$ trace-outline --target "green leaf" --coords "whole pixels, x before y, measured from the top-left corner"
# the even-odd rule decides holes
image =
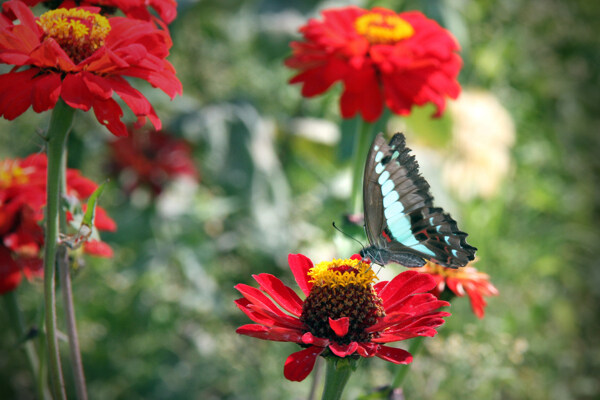
[[[95,216],[95,211],[98,199],[104,189],[105,186],[108,182],[108,180],[99,185],[98,187],[92,194],[89,198],[87,202],[87,208],[85,214],[83,218],[82,225],[85,225],[91,228],[93,224]]]

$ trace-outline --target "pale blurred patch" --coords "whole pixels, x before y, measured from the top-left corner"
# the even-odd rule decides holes
[[[318,118],[312,118],[304,117],[302,118],[294,118],[291,123],[291,130],[295,135],[299,135],[312,141],[329,145],[335,145],[340,140],[340,129],[338,125],[330,121]]]
[[[193,178],[186,176],[182,176],[174,178],[157,199],[157,210],[162,216],[171,218],[182,215],[189,211],[193,207],[194,201],[194,196],[198,187],[197,181]]]
[[[493,197],[498,191],[504,179],[510,171],[512,162],[510,152],[515,140],[515,128],[513,120],[509,113],[500,103],[494,95],[489,92],[478,90],[464,90],[458,100],[449,104],[449,108],[453,121],[452,155],[445,163],[443,175],[444,182],[448,188],[463,200],[467,200],[478,197],[487,198]]]

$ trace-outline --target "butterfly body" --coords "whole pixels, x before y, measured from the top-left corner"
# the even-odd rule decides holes
[[[473,259],[476,249],[465,242],[467,234],[459,230],[455,221],[440,208],[434,207],[428,184],[419,173],[418,164],[406,146],[404,136],[398,132],[387,144],[381,133],[376,137],[370,149],[365,167],[363,187],[363,195],[366,233],[371,245],[361,251],[361,255],[375,263],[383,265],[393,262],[409,267],[421,267],[429,260],[446,267],[455,268],[463,266]]]

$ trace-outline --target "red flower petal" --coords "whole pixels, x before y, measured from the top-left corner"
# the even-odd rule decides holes
[[[33,89],[32,100],[33,110],[38,113],[49,110],[55,106],[61,91],[61,82],[60,75],[52,73],[48,74],[43,74],[33,79]]]
[[[312,346],[308,348],[290,355],[286,360],[284,368],[284,376],[291,381],[302,381],[308,376],[313,369],[317,358],[325,349],[320,347]]]
[[[392,362],[396,364],[407,364],[411,363],[413,359],[412,355],[408,352],[402,349],[385,346],[381,345],[376,354],[376,356],[385,360]]]
[[[274,321],[274,325],[295,329],[299,329],[304,327],[304,325],[299,319],[285,315],[279,315],[267,309],[261,307],[254,304],[249,304],[247,307],[249,310],[269,318]]]
[[[377,81],[376,71],[369,65],[365,64],[360,70],[355,71],[344,80],[345,88],[340,101],[341,114],[343,118],[352,118],[359,111],[366,122],[373,122],[377,120],[383,111],[383,93]]]
[[[93,106],[94,112],[97,119],[101,124],[107,127],[110,132],[117,136],[127,136],[128,132],[126,126],[120,119],[123,115],[123,111],[117,102],[111,98],[103,101],[99,100],[94,101]]]
[[[312,333],[308,332],[306,332],[302,337],[302,342],[305,344],[310,344],[321,347],[327,347],[330,343],[328,339],[321,338],[315,337]]]
[[[312,261],[305,256],[301,254],[289,254],[288,257],[288,263],[298,285],[304,294],[308,296],[312,287],[312,283],[309,282],[308,272],[313,266]]]
[[[261,289],[265,292],[285,310],[299,317],[302,313],[302,308],[303,302],[292,289],[282,283],[279,279],[272,275],[263,273],[258,275],[253,275],[254,279],[260,284]]]
[[[46,39],[39,46],[29,53],[31,61],[30,63],[41,68],[54,68],[66,72],[73,72],[78,71],[78,67],[60,45],[53,39]]]
[[[31,30],[39,33],[41,30],[39,26],[37,25],[35,17],[29,8],[23,2],[19,1],[10,1],[3,4],[2,5],[4,12],[12,17],[19,20],[21,25],[25,26]]]
[[[247,324],[236,329],[236,333],[257,338],[259,339],[272,341],[289,342],[302,343],[302,333],[296,330],[278,327],[268,327],[261,325],[251,324]]]
[[[435,286],[435,280],[427,274],[422,274],[415,271],[406,271],[398,275],[383,288],[379,294],[386,310],[392,307],[397,303],[405,299],[406,297],[416,293],[424,293],[432,290]]]
[[[386,307],[386,312],[390,313],[401,312],[409,313],[414,315],[415,314],[425,313],[439,308],[449,306],[448,302],[438,300],[436,296],[431,293],[418,293],[406,297],[401,300],[396,302],[390,306]]]
[[[12,258],[9,250],[0,244],[0,295],[4,294],[17,288],[22,278],[22,275],[18,265]]]
[[[72,169],[68,169],[66,173],[66,178],[68,189],[68,195],[74,195],[78,198],[86,198],[90,196],[95,191],[98,186],[95,182],[81,175],[80,171]]]
[[[234,287],[251,303],[244,306],[253,313],[257,313],[274,321],[274,323],[280,326],[294,328],[298,328],[303,326],[299,319],[289,316],[282,311],[266,296],[259,290],[250,286],[242,284],[239,284]]]
[[[333,342],[329,344],[329,349],[337,356],[342,358],[352,354],[357,351],[358,347],[358,343],[357,342],[353,342],[344,345]]]
[[[3,90],[0,90],[0,115],[9,120],[13,120],[27,110],[32,105],[33,89],[34,84],[33,79],[39,70],[33,68],[19,72],[10,72],[0,76],[0,86]]]
[[[97,240],[89,240],[84,243],[83,248],[86,253],[100,257],[104,257],[108,258],[113,257],[114,253],[111,247],[107,244],[101,241]]]
[[[484,317],[485,311],[486,302],[481,294],[477,289],[470,286],[465,285],[465,288],[470,300],[472,310],[476,316],[480,319]]]
[[[349,318],[347,317],[343,317],[338,319],[333,319],[329,318],[329,324],[332,329],[336,334],[337,336],[341,337],[345,336],[348,332],[349,326]]]
[[[88,88],[83,78],[83,73],[79,73],[75,74],[67,74],[63,81],[61,94],[61,98],[71,107],[87,111],[91,108],[95,98]]]
[[[128,105],[133,112],[138,118],[143,117],[148,117],[156,129],[161,129],[162,124],[150,102],[145,98],[143,94],[132,87],[123,77],[113,76],[106,79],[110,85],[127,105]]]
[[[375,356],[380,345],[373,343],[358,343],[357,353],[362,357],[371,357]]]
[[[260,324],[267,326],[280,326],[277,319],[263,313],[256,312],[256,307],[250,308],[253,305],[246,298],[242,298],[234,301],[234,302],[239,309],[243,312],[253,321]]]
[[[99,230],[103,231],[116,232],[117,228],[116,222],[111,218],[103,208],[97,207],[95,211],[94,226]],[[87,207],[88,206],[84,205],[83,209],[84,213]]]

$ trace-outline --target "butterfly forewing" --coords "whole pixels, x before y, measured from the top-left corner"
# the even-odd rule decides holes
[[[396,262],[409,267],[423,266],[428,259],[441,265],[454,268],[466,265],[473,258],[476,249],[465,242],[467,234],[459,230],[455,221],[440,208],[433,207],[433,198],[430,193],[428,184],[419,173],[418,164],[406,144],[403,134],[396,134],[387,144],[382,134],[378,134],[372,145],[365,166],[363,191],[365,218],[365,228],[371,246],[363,251],[364,255],[369,256],[378,264]]]

